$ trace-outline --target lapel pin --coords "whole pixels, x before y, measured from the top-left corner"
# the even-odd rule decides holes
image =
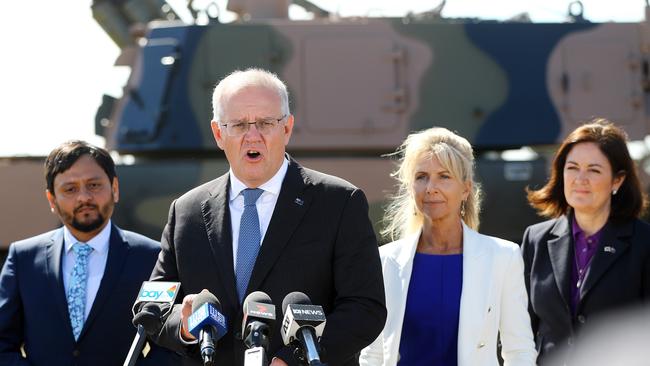
[[[616,249],[614,247],[610,246],[605,246],[604,248],[604,252],[611,253],[613,254],[616,253]]]
[[[295,198],[294,203],[296,203],[298,205],[303,206],[304,202],[301,198]]]

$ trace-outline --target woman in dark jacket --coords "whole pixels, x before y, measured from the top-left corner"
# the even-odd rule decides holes
[[[536,191],[528,191],[528,201],[542,215],[553,219],[529,227],[524,234],[522,245],[525,267],[524,273],[530,301],[529,308],[538,354],[538,363],[542,365],[549,355],[563,346],[572,347],[581,328],[604,314],[648,300],[650,293],[650,225],[637,219],[647,204],[642,192],[635,165],[628,151],[624,131],[605,120],[600,119],[577,128],[564,141],[555,155],[548,184]]]

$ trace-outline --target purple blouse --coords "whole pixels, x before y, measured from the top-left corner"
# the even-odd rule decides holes
[[[572,220],[572,229],[574,244],[574,261],[572,265],[571,286],[571,308],[573,315],[576,315],[577,306],[580,302],[580,289],[583,284],[585,278],[593,257],[597,250],[602,236],[603,229],[590,236],[586,236],[584,232],[579,226],[574,216]]]

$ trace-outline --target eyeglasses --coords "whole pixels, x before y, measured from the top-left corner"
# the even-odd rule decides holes
[[[287,113],[278,119],[270,117],[256,120],[252,122],[242,121],[237,121],[226,123],[220,124],[225,128],[228,135],[232,137],[238,137],[243,135],[247,133],[250,129],[250,125],[254,125],[259,133],[264,134],[269,134],[287,117]]]

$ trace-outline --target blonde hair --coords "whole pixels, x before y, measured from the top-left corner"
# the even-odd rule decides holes
[[[410,134],[394,154],[401,155],[397,170],[390,175],[398,180],[398,189],[388,206],[384,218],[385,227],[381,233],[390,240],[396,240],[419,231],[423,227],[424,217],[415,204],[413,187],[416,167],[421,160],[434,158],[457,179],[471,184],[472,190],[466,199],[462,219],[470,228],[477,230],[479,226],[479,219],[481,196],[480,185],[474,181],[474,163],[473,150],[470,143],[464,138],[444,128],[436,127]]]
[[[259,68],[250,68],[243,71],[237,70],[231,73],[221,80],[216,86],[214,90],[212,99],[213,113],[213,119],[220,122],[224,116],[224,107],[228,97],[238,91],[247,87],[257,86],[266,88],[277,93],[280,99],[282,112],[285,116],[290,113],[289,106],[289,98],[286,85],[280,80],[276,74]]]

